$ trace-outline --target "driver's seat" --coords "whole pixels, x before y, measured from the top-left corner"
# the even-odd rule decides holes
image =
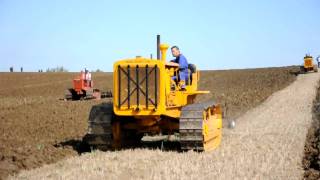
[[[189,72],[190,72],[189,77],[186,81],[187,86],[188,85],[192,85],[192,74],[195,73],[196,73],[196,66],[193,64],[188,64],[188,68]]]

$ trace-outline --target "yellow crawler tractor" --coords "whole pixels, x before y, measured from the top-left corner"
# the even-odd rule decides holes
[[[115,62],[113,69],[113,103],[96,105],[92,107],[89,117],[89,124],[88,131],[83,140],[93,148],[104,149],[119,149],[123,147],[135,145],[140,143],[142,137],[146,134],[155,135],[159,134],[166,135],[177,135],[182,150],[210,151],[218,147],[221,141],[222,133],[222,113],[221,106],[211,101],[200,103],[195,103],[195,99],[197,95],[210,93],[207,91],[202,91],[198,90],[199,73],[194,65],[189,64],[189,79],[187,82],[186,90],[182,91],[178,83],[171,79],[179,73],[179,65],[175,63],[170,63],[166,62],[166,52],[169,45],[160,44],[160,37],[158,34],[157,41],[157,59],[153,59],[138,57],[131,59],[122,60]]]
[[[300,72],[303,73],[312,72],[310,71],[318,72],[318,68],[317,64],[314,64],[313,58],[312,56],[307,54],[304,58],[304,63],[301,67],[300,65]]]

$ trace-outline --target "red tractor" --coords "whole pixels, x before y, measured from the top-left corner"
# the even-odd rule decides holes
[[[91,74],[89,71],[85,70],[85,72],[81,71],[80,76],[78,76],[74,79],[73,80],[73,88],[68,89],[65,94],[65,100],[82,100],[95,99],[99,100],[99,99],[108,97],[112,97],[112,93],[110,91],[108,92],[102,92],[98,89],[94,89],[93,86],[93,81],[91,78]]]

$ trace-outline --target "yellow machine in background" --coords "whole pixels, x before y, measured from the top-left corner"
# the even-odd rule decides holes
[[[314,64],[313,62],[313,58],[312,56],[307,54],[304,58],[304,63],[300,68],[301,73],[304,73],[312,71],[317,72],[318,72],[318,68],[317,64]]]
[[[115,62],[113,69],[113,103],[93,106],[90,112],[88,134],[83,138],[90,146],[102,149],[114,148],[118,149],[122,147],[134,145],[139,143],[144,134],[148,134],[155,135],[160,133],[169,135],[178,134],[182,150],[192,150],[209,151],[218,147],[221,141],[222,121],[222,113],[220,105],[216,104],[212,101],[201,103],[195,103],[195,99],[197,95],[209,93],[209,91],[198,91],[199,72],[194,65],[189,64],[189,77],[187,82],[186,91],[180,91],[179,83],[172,80],[172,76],[177,76],[179,72],[179,65],[175,63],[170,63],[166,62],[166,52],[169,46],[164,44],[160,44],[160,38],[158,35],[158,49],[162,56],[158,55],[158,59],[151,59],[140,57],[122,60]]]

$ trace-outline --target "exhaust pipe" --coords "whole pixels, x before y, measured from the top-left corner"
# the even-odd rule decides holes
[[[160,35],[157,35],[157,60],[160,60],[160,42],[161,44],[160,39]]]
[[[165,44],[161,44],[160,39],[160,35],[157,35],[157,60],[161,60],[165,62],[166,60],[166,52],[169,47],[169,45]]]

